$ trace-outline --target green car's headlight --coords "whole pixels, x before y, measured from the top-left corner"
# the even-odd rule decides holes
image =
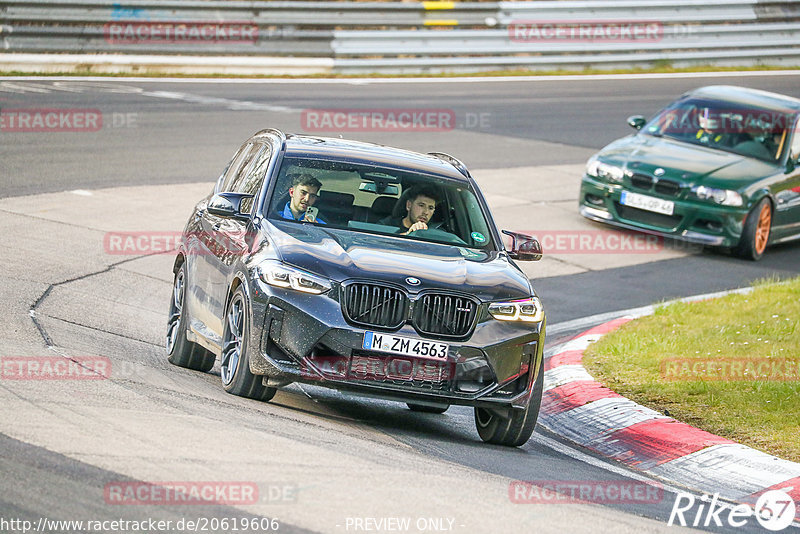
[[[586,171],[586,175],[597,177],[612,182],[621,182],[624,176],[624,170],[620,167],[600,162],[599,160],[593,157],[587,162]]]
[[[544,310],[540,300],[536,297],[519,300],[490,303],[488,310],[494,319],[505,321],[541,322],[544,317]]]
[[[734,206],[743,206],[743,200],[740,194],[736,191],[713,188],[705,186],[694,186],[691,191],[696,197],[702,200],[708,200],[721,205]]]
[[[331,289],[330,281],[318,276],[274,260],[262,262],[258,267],[259,277],[266,283],[273,286],[291,289],[302,292],[313,294],[323,294]]]

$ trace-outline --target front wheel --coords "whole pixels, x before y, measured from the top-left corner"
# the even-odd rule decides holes
[[[771,203],[768,198],[763,198],[747,215],[740,240],[735,249],[736,255],[745,259],[756,261],[762,257],[767,245],[770,236],[772,220],[772,208]]]
[[[543,389],[543,361],[540,361],[537,377],[527,406],[523,409],[510,409],[506,416],[486,408],[475,407],[475,424],[481,439],[485,442],[494,444],[517,447],[525,444],[532,435],[537,421],[540,408]]]
[[[249,323],[245,293],[239,286],[234,293],[227,308],[220,368],[220,374],[223,387],[227,392],[235,395],[262,401],[268,401],[276,394],[276,389],[264,386],[262,382],[262,377],[254,374],[250,371],[247,344],[249,336]]]

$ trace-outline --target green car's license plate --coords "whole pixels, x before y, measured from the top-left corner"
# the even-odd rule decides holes
[[[657,213],[668,215],[672,215],[674,210],[674,202],[632,192],[624,191],[621,194],[620,203],[627,206]]]

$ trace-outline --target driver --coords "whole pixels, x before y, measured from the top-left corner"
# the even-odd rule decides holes
[[[715,117],[713,111],[706,106],[697,117],[699,128],[695,136],[696,140],[701,144],[709,146],[717,146],[729,143],[727,137],[719,128],[720,119]]]
[[[321,224],[326,224],[326,222],[317,216],[317,211],[313,207],[319,197],[318,193],[322,185],[316,178],[309,174],[299,174],[293,178],[292,186],[289,190],[290,199],[280,213],[283,218],[299,221],[315,222]]]
[[[399,227],[398,233],[406,235],[414,231],[428,229],[428,224],[433,216],[436,206],[439,201],[439,196],[437,192],[433,187],[427,186],[417,186],[412,188],[409,192],[405,206],[407,214],[403,217],[399,216],[395,217],[388,217],[379,222],[382,224]]]

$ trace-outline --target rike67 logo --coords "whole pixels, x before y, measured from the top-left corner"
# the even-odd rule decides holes
[[[739,528],[747,525],[753,516],[764,529],[775,532],[780,531],[790,526],[795,518],[796,510],[795,502],[787,492],[782,490],[769,490],[760,495],[753,507],[747,504],[730,505],[720,502],[718,492],[711,496],[704,494],[699,499],[689,493],[678,492],[668,521],[668,525],[678,524],[682,526],[705,527],[713,526]]]

